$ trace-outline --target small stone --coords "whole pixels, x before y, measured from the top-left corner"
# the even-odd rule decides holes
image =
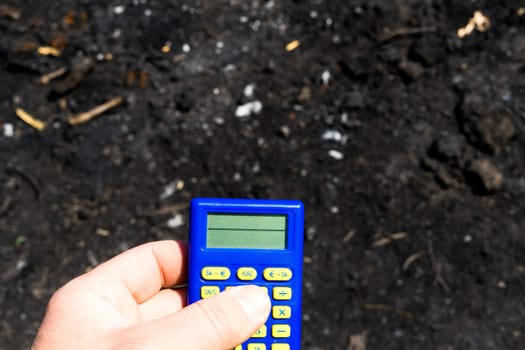
[[[329,70],[325,70],[321,75],[321,81],[323,85],[328,85],[331,79],[331,74]]]
[[[424,73],[424,69],[419,63],[407,60],[402,60],[404,61],[401,61],[398,67],[402,76],[406,81],[410,82],[417,79],[418,78]]]
[[[279,128],[279,135],[285,138],[288,138],[290,136],[291,132],[290,128],[286,125],[284,125]]]
[[[96,233],[98,235],[103,237],[107,237],[110,236],[110,231],[106,229],[101,228],[97,228]]]
[[[121,5],[117,6],[115,6],[113,10],[114,13],[118,15],[119,15],[123,13],[125,9],[125,7]]]
[[[5,137],[9,138],[13,137],[14,133],[14,128],[13,124],[7,123],[6,122],[3,126],[3,133]]]
[[[323,141],[330,141],[341,142],[343,138],[342,134],[339,131],[335,130],[328,130],[324,131],[321,137]]]
[[[311,98],[311,91],[309,87],[307,86],[303,86],[298,97],[299,102],[304,103],[310,100]]]
[[[329,153],[329,156],[337,160],[342,160],[344,157],[343,153],[339,151],[335,150],[329,150],[328,155]]]
[[[439,160],[445,161],[453,159],[458,160],[461,156],[463,152],[463,148],[465,143],[463,139],[460,135],[454,134],[445,133],[435,141],[432,145],[429,150],[429,155]]]
[[[182,50],[185,53],[189,53],[191,50],[191,46],[189,44],[185,43],[184,45],[183,43]]]
[[[168,220],[167,225],[170,228],[176,228],[181,226],[184,224],[184,220],[182,215],[181,214],[177,214],[172,217],[172,218]]]
[[[477,159],[470,163],[466,170],[467,180],[472,188],[476,191],[482,193],[495,192],[502,188],[504,180],[502,172],[487,159]]]
[[[308,227],[308,229],[306,231],[306,240],[311,242],[312,241],[314,240],[317,234],[317,229],[315,227],[311,226],[312,227]]]
[[[238,106],[235,112],[235,116],[239,118],[244,118],[249,116],[253,114],[259,114],[262,110],[263,106],[261,102],[257,100],[255,101],[249,102],[242,105]]]
[[[250,83],[252,84],[248,84],[244,89],[243,93],[245,97],[252,97],[254,95],[255,85],[256,84]]]

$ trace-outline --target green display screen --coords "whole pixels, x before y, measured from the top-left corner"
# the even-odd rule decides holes
[[[256,249],[286,249],[287,234],[286,233],[286,215],[255,215],[233,214],[208,214],[207,219],[207,229],[206,248],[233,248]]]

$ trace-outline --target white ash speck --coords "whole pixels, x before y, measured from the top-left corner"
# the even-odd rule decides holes
[[[189,53],[191,50],[191,46],[189,44],[185,43],[184,45],[183,43],[182,50],[185,53]]]
[[[463,241],[466,243],[468,243],[472,241],[472,236],[469,234],[468,234],[464,236]]]
[[[144,10],[144,14],[146,17],[150,17],[152,14],[152,10],[150,9],[146,9]]]

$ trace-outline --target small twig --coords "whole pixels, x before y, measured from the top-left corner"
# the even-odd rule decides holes
[[[75,125],[87,122],[94,118],[115,107],[119,105],[123,102],[123,97],[116,97],[103,104],[92,109],[87,112],[81,113],[75,116],[69,116],[68,121],[71,125]]]
[[[409,236],[406,232],[398,232],[400,233],[395,233],[379,239],[374,242],[372,246],[375,247],[380,247],[391,243],[392,241],[397,240],[403,239]]]
[[[390,305],[384,304],[364,304],[363,306],[365,310],[386,311],[395,313],[402,317],[409,319],[413,317],[413,315],[411,312],[401,309],[395,307]]]
[[[17,167],[10,167],[6,170],[8,174],[15,174],[19,176],[22,179],[27,182],[33,191],[38,202],[40,195],[40,193],[38,181],[30,175],[26,173]]]
[[[438,284],[446,293],[450,293],[450,289],[444,280],[441,274],[441,265],[437,263],[436,259],[434,254],[432,241],[430,232],[427,235],[427,240],[428,252],[433,269],[434,273],[434,278],[435,280]]]
[[[38,83],[45,85],[47,85],[53,80],[63,75],[67,72],[67,68],[63,67],[48,73],[42,76],[38,79]]]
[[[46,126],[44,122],[35,118],[27,112],[21,108],[16,108],[15,112],[18,117],[29,125],[38,130],[38,131],[42,131],[45,127]]]
[[[409,256],[404,262],[402,266],[404,272],[405,271],[406,271],[413,262],[414,262],[428,253],[427,251],[422,251],[418,252]]]
[[[420,34],[425,33],[429,33],[437,31],[437,27],[421,27],[419,28],[401,28],[390,31],[386,33],[381,37],[379,39],[379,43],[384,43],[399,37],[403,36]]]
[[[345,244],[349,243],[357,233],[356,229],[352,229],[343,237],[342,242]]]

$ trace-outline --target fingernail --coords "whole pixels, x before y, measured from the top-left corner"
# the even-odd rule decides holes
[[[231,290],[235,295],[236,299],[240,304],[244,311],[251,320],[258,325],[266,321],[266,320],[269,315],[271,303],[268,295],[265,289],[254,285],[249,285],[247,286],[241,286],[232,288]]]

